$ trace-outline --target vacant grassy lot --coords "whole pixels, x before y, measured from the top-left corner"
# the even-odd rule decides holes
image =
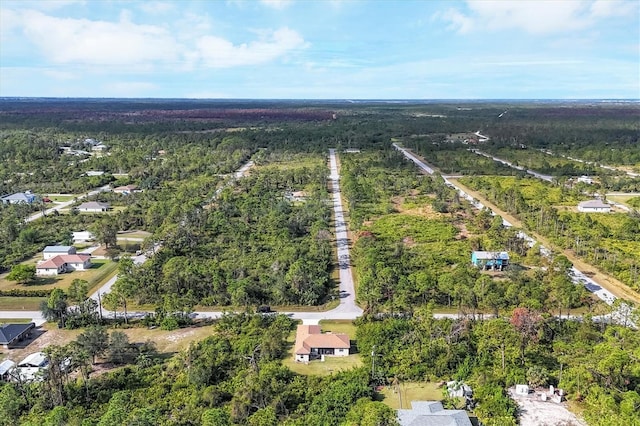
[[[194,326],[171,331],[162,330],[158,328],[154,329],[149,329],[144,327],[125,329],[121,330],[129,337],[129,341],[133,343],[142,343],[148,340],[154,342],[159,352],[172,354],[178,352],[188,347],[190,343],[199,341],[213,335],[213,327],[209,325],[205,326]]]
[[[43,301],[47,299],[43,297],[10,297],[0,296],[0,311],[13,311],[17,310],[32,311],[39,311],[42,300]],[[7,322],[5,319],[1,321]]]
[[[438,384],[430,382],[400,382],[398,386],[385,386],[379,393],[385,398],[381,401],[393,409],[406,408],[410,408],[411,401],[421,401],[434,400],[438,401],[443,399],[443,392],[442,388],[438,388]]]
[[[78,197],[78,195],[70,194],[49,194],[51,195],[46,195],[44,196],[55,202],[65,202],[73,200],[73,199]]]

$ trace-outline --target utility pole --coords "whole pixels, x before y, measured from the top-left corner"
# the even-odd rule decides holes
[[[376,345],[373,345],[372,348],[371,355],[372,363],[372,367],[371,374],[372,380],[374,380],[375,374],[375,351]]]

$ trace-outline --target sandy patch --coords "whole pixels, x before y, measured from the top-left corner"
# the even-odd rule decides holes
[[[520,411],[520,426],[587,426],[587,424],[567,409],[566,403],[556,403],[549,400],[543,402],[540,398],[541,392],[532,393],[526,396],[515,395],[514,389],[509,389],[509,393],[512,398],[518,404]]]

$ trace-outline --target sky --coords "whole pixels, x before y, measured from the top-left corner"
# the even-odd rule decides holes
[[[459,0],[444,1],[432,0],[210,0],[148,1],[89,0],[0,0],[0,96],[30,97],[250,98],[259,99],[640,99],[640,1],[636,0]]]

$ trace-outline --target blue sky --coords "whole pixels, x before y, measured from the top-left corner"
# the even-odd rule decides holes
[[[238,98],[359,99],[453,99],[640,98],[640,3],[636,0],[437,1],[333,0],[122,1],[110,0],[60,0],[24,1],[0,0],[0,96]]]

